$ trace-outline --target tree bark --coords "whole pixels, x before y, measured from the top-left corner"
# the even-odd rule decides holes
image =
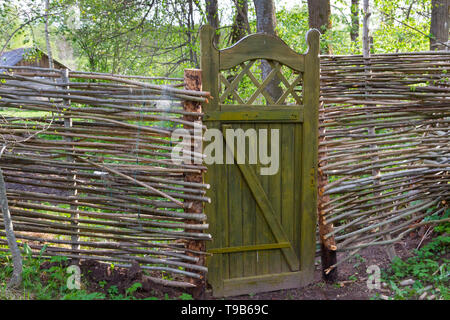
[[[49,4],[49,0],[46,0],[45,3],[45,35],[47,51],[47,54],[49,62],[49,68],[53,69],[54,65],[53,63],[53,59],[51,47],[49,34],[48,27],[48,22]]]
[[[352,0],[351,3],[351,29],[350,33],[351,41],[357,43],[358,43],[359,33],[359,0]]]
[[[189,0],[188,5],[188,14],[187,18],[188,26],[188,43],[190,44],[194,43],[193,36],[195,25],[194,19],[194,15],[193,0]],[[197,67],[199,67],[198,58],[197,59],[197,54],[194,50],[192,45],[189,45],[189,55],[191,63]]]
[[[330,23],[330,13],[331,15],[330,0],[308,0],[309,27],[318,29],[321,33],[325,33],[329,29]]]
[[[185,89],[189,90],[202,91],[202,71],[198,69],[184,69],[184,75]],[[200,279],[196,279],[190,278],[189,282],[197,286],[192,291],[192,296],[196,299],[203,299],[206,287],[206,280],[203,275]],[[190,112],[201,114],[202,110],[202,106],[199,102],[185,101],[183,105],[183,110]],[[206,245],[204,241],[193,240],[186,243],[187,249],[192,250],[206,252]],[[184,180],[188,182],[203,183],[203,173],[184,173]],[[191,201],[191,205],[185,212],[198,214],[204,212],[203,203],[200,201]],[[201,129],[202,119],[200,116],[186,115],[182,118],[187,121],[195,122]],[[199,258],[197,265],[206,266],[206,261],[203,255],[197,256],[189,252],[186,255],[197,257]],[[200,145],[191,147],[191,152],[197,152],[202,150],[202,145]],[[196,223],[192,221],[186,221],[186,223]],[[186,232],[193,231],[186,228]],[[196,159],[191,159],[194,164]],[[189,271],[196,272],[193,270],[188,270]]]
[[[206,0],[205,2],[207,19],[208,23],[209,24],[217,30],[219,26],[218,5],[218,4],[217,0]],[[220,38],[220,34],[216,31],[216,33],[214,37],[214,43],[216,46],[219,42]]]
[[[450,0],[431,0],[432,8],[430,30],[431,37],[430,40],[430,50],[448,50],[448,46],[443,44],[448,44],[449,36],[449,4]]]
[[[250,33],[250,28],[248,20],[248,0],[234,0],[236,11],[232,28],[231,39],[231,43],[236,43],[246,35]]]
[[[369,0],[364,0],[363,7],[364,16],[363,19],[363,35],[362,39],[363,45],[363,56],[367,59],[370,55],[370,50],[369,29],[369,21],[371,13],[370,12],[369,4]]]
[[[317,28],[321,33],[323,35],[329,30],[331,29],[331,11],[330,0],[308,0],[309,28]],[[331,46],[327,45],[324,49],[321,49],[322,53],[328,54],[331,53]]]
[[[273,0],[254,0],[255,10],[256,8],[257,26],[257,32],[270,34],[276,36],[276,25],[275,6]],[[269,83],[265,89],[269,94],[275,101],[282,95],[283,91],[279,85],[280,81],[278,77],[275,76]],[[263,60],[261,63],[262,76],[264,80],[268,75],[272,69],[268,62]]]
[[[13,228],[13,225],[9,209],[6,192],[6,187],[2,171],[0,167],[0,204],[3,216],[5,231],[8,245],[11,252],[13,264],[13,273],[8,285],[10,287],[16,287],[20,285],[22,280],[22,258],[20,250],[17,244],[16,239]]]

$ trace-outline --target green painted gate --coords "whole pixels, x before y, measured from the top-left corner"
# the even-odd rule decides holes
[[[213,186],[207,195],[212,199],[205,209],[209,222],[213,241],[206,245],[210,255],[207,260],[209,270],[207,279],[216,297],[245,294],[304,286],[312,280],[314,267],[317,198],[316,191],[318,127],[319,81],[319,31],[311,30],[307,33],[308,52],[304,55],[296,53],[278,38],[264,34],[254,34],[244,38],[233,46],[223,50],[216,49],[212,42],[215,30],[209,26],[201,28],[201,62],[203,90],[211,93],[212,99],[203,105],[204,119],[209,129],[218,129],[224,133],[220,142],[225,150],[235,149],[234,164],[209,164],[204,180]],[[266,128],[269,154],[273,143],[278,144],[278,149],[274,147],[279,156],[278,170],[272,175],[261,175],[261,168],[268,168],[267,159],[263,162],[258,156],[264,131]],[[230,136],[226,136],[226,129],[242,129],[245,133],[245,155],[237,153]],[[273,88],[274,78],[277,82],[275,94],[269,94],[266,88]],[[261,63],[271,66],[262,76]],[[270,140],[277,135],[273,132],[278,132],[278,139]],[[240,157],[246,161],[236,161]]]

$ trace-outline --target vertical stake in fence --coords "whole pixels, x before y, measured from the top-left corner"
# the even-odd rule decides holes
[[[325,128],[320,125],[324,121],[319,119],[319,142],[318,189],[318,213],[319,233],[321,248],[322,276],[325,280],[331,282],[336,282],[338,274],[337,267],[331,267],[337,263],[337,254],[336,252],[337,248],[334,236],[333,235],[325,239],[325,235],[333,231],[334,227],[332,223],[328,223],[325,218],[325,211],[324,211],[326,204],[330,201],[330,197],[328,195],[324,195],[324,189],[328,182],[328,176],[319,168],[324,166],[328,163],[320,158],[322,157],[326,157],[327,153],[325,145],[321,145],[321,143],[326,141]],[[323,113],[324,103],[322,102],[319,108],[319,113]]]
[[[73,124],[72,123],[72,118],[65,115],[65,110],[70,108],[71,101],[68,99],[63,99],[63,105],[64,127],[67,128],[71,128]],[[80,245],[78,244],[79,240],[79,229],[75,229],[76,234],[71,236],[72,246],[72,250],[80,250]],[[72,184],[73,189],[72,190],[70,196],[76,196],[77,194],[76,174],[70,174],[69,180]],[[69,83],[69,70],[65,68],[62,72],[62,79],[63,83]],[[78,226],[79,213],[71,213],[71,220],[72,218],[71,225]],[[70,204],[70,210],[78,210],[78,206],[75,204]],[[75,162],[75,158],[69,155],[68,154],[67,159],[68,162]],[[73,142],[72,137],[65,136],[64,139],[67,142]],[[67,91],[69,88],[69,86],[64,87]],[[72,151],[74,148],[72,145]],[[76,204],[77,200],[74,200]]]
[[[370,18],[371,14],[370,9],[369,0],[364,0],[363,7],[364,18],[363,23],[363,55],[365,79],[365,99],[368,99],[370,94],[370,80],[372,71],[371,70],[370,58],[371,56],[371,37],[369,36],[370,26]],[[393,245],[388,245],[385,247],[388,258],[392,261],[397,254]],[[380,182],[379,178],[380,176],[380,169],[372,169],[372,176],[374,176],[374,189],[378,186]],[[368,134],[370,138],[374,138],[376,135],[375,126],[369,126],[368,129]],[[391,240],[391,235],[388,233],[382,236],[384,240]],[[376,144],[370,146],[374,152],[378,148]],[[373,156],[371,160],[375,161],[379,160],[379,156]],[[389,224],[381,228],[384,229],[389,229]],[[380,196],[382,192],[378,192],[374,195]]]
[[[318,148],[317,152],[318,156],[317,193],[318,197],[317,202],[317,212],[319,236],[322,270],[322,276],[326,281],[333,282],[337,280],[337,269],[335,266],[337,262],[337,249],[334,236],[326,237],[328,233],[332,232],[334,227],[332,223],[327,222],[325,216],[326,215],[325,208],[327,204],[330,200],[329,196],[323,194],[325,187],[328,183],[328,175],[320,168],[328,164],[324,159],[327,155],[327,149],[325,144],[322,143],[326,141],[326,130],[323,126],[324,119],[320,116],[325,114],[324,110],[325,106],[323,102],[321,102],[318,107]],[[318,70],[313,70],[319,73],[318,79],[315,85],[320,87],[320,59],[318,65]],[[320,92],[320,88],[316,89]]]
[[[186,90],[202,91],[202,81],[201,70],[197,69],[184,69],[184,81]],[[196,287],[193,291],[193,296],[196,298],[201,298],[204,293],[206,285],[205,277],[203,276],[199,279],[190,279],[191,283],[196,285]],[[190,250],[205,252],[206,248],[204,241],[196,240],[188,240],[186,247]],[[188,101],[184,100],[184,111],[200,113],[202,112],[202,108],[200,102]],[[200,173],[186,173],[184,176],[185,181],[190,182],[203,183],[203,175],[201,171]],[[192,201],[192,205],[185,209],[188,213],[203,213],[203,201]],[[201,116],[186,115],[182,118],[187,121],[194,122],[201,127],[202,121]],[[192,142],[191,152],[201,150],[202,146],[196,144],[201,143],[201,139],[193,139]],[[204,266],[206,261],[204,255],[196,256],[200,259],[196,264]],[[196,163],[193,155],[191,157],[191,163]],[[186,221],[186,223],[198,223],[194,221]],[[195,254],[189,253],[187,255],[193,255]]]

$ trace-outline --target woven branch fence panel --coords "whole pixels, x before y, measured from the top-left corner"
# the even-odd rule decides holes
[[[387,245],[400,240],[405,234],[423,224],[424,217],[443,214],[450,197],[450,135],[449,131],[450,117],[450,82],[449,78],[450,52],[425,52],[421,53],[379,54],[366,58],[360,56],[321,56],[321,93],[319,163],[320,198],[319,215],[321,241],[333,249],[355,253],[362,248],[373,245]]]
[[[182,127],[193,133],[193,119],[200,119],[202,114],[188,111],[182,106],[187,102],[200,103],[207,98],[207,93],[180,89],[183,79],[135,77],[70,71],[67,75],[55,70],[28,67],[17,69],[8,67],[0,76],[0,108],[4,108],[0,122],[0,145],[8,144],[0,160],[7,184],[10,208],[18,238],[37,253],[47,244],[44,256],[63,255],[76,259],[93,259],[128,266],[133,260],[154,273],[157,280],[162,273],[170,273],[174,280],[164,282],[169,285],[190,287],[208,271],[202,262],[205,252],[188,243],[210,240],[205,214],[189,212],[193,204],[208,201],[204,194],[207,185],[186,179],[187,175],[200,174],[205,168],[200,164],[172,163],[170,156],[179,141],[170,136],[175,129]],[[321,82],[322,100],[320,116],[319,211],[320,239],[334,249],[355,253],[366,246],[395,243],[408,232],[421,225],[425,217],[443,213],[450,197],[450,138],[449,134],[450,110],[449,79],[450,53],[440,52],[374,55],[366,59],[361,56],[321,56]],[[191,152],[190,159],[202,159],[202,154]],[[6,241],[0,238],[0,245],[6,245]]]
[[[75,259],[92,259],[126,267],[136,261],[152,275],[154,281],[170,286],[194,287],[197,280],[203,278],[207,270],[203,263],[205,251],[191,249],[190,243],[209,240],[205,213],[193,213],[189,211],[193,204],[209,201],[205,196],[207,185],[187,180],[186,175],[200,175],[205,168],[200,161],[172,161],[171,154],[180,143],[197,142],[193,134],[194,123],[201,125],[201,113],[185,111],[186,102],[200,103],[206,100],[208,93],[183,89],[183,79],[136,77],[25,67],[0,67],[0,108],[2,108],[0,122],[0,146],[6,145],[0,161],[7,187],[7,195],[16,235],[23,247],[26,242],[36,255],[44,248],[43,257],[62,255]],[[185,160],[202,159],[204,155],[183,147]],[[7,251],[5,232],[0,231],[1,250]],[[179,128],[184,128],[186,135],[173,138],[172,133]],[[163,275],[170,275],[169,280],[163,280]]]

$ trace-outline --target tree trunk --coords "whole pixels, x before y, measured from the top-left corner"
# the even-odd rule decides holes
[[[309,27],[318,29],[323,36],[327,31],[327,30],[331,29],[331,11],[330,0],[308,0]],[[331,46],[327,45],[325,48],[321,49],[321,53],[327,54],[331,53]]]
[[[358,43],[359,33],[359,0],[352,0],[351,3],[351,29],[350,33],[351,41],[355,43]]]
[[[330,23],[330,15],[331,11],[330,6],[330,0],[308,0],[309,27],[318,29],[321,33],[325,33],[329,29]]]
[[[22,280],[22,258],[20,250],[17,244],[13,228],[13,225],[9,209],[6,193],[6,188],[5,184],[2,170],[0,168],[0,206],[2,211],[3,217],[6,236],[8,245],[11,252],[13,264],[13,272],[12,276],[8,285],[10,287],[16,287],[20,285]]]
[[[449,30],[449,4],[450,0],[431,0],[432,8],[430,29],[430,33],[432,37],[430,39],[430,50],[448,50]]]
[[[276,25],[275,6],[273,0],[254,0],[255,10],[256,8],[257,26],[257,32],[265,33],[276,36],[276,30],[275,32]],[[283,92],[279,85],[280,81],[278,77],[275,76],[269,83],[265,89],[276,102]],[[272,69],[268,62],[263,60],[261,63],[262,76],[264,80],[268,75]]]
[[[48,24],[49,4],[49,0],[46,0],[45,3],[45,37],[46,41],[47,53],[49,61],[49,68],[53,69],[54,65],[53,64],[53,60],[51,47],[49,33],[48,28]]]
[[[371,13],[370,14],[369,4],[369,0],[364,0],[363,7],[364,16],[363,19],[363,35],[362,39],[363,45],[363,56],[367,59],[370,55],[370,50],[369,29],[369,21]]]
[[[188,42],[189,44],[193,44],[194,43],[193,36],[195,25],[194,19],[194,15],[193,0],[189,0],[188,5],[188,14],[187,18],[188,26]],[[189,45],[189,55],[190,60],[191,64],[198,68],[199,66],[197,55],[197,54],[194,50],[193,45]]]
[[[231,39],[231,43],[235,43],[241,39],[246,35],[250,33],[250,28],[248,20],[248,0],[234,0],[236,11],[232,28]]]
[[[206,12],[208,24],[209,24],[216,29],[219,27],[218,5],[218,4],[217,0],[206,0],[205,7],[206,5]],[[216,33],[214,37],[214,44],[216,45],[219,43],[220,35],[216,30]]]

